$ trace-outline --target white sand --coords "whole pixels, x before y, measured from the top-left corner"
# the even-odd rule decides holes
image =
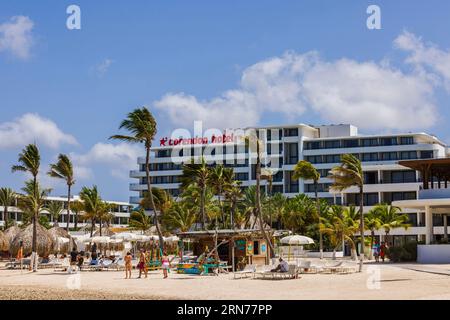
[[[71,276],[65,273],[58,273],[51,270],[40,270],[36,273],[16,270],[0,270],[0,299],[176,299],[279,299],[283,300],[296,299],[450,299],[450,275],[423,272],[407,269],[412,266],[421,269],[419,265],[409,265],[379,264],[381,281],[370,282],[375,286],[370,289],[367,284],[375,274],[367,272],[369,265],[365,265],[363,272],[345,275],[335,274],[305,274],[295,280],[257,280],[251,279],[233,280],[232,274],[216,276],[201,276],[179,275],[172,272],[169,279],[163,280],[161,271],[149,272],[149,279],[136,279],[138,271],[133,271],[133,280],[124,280],[124,272],[107,271],[95,272],[84,271],[75,276]],[[425,266],[428,271],[441,271],[445,273],[450,272],[450,265]],[[80,283],[79,290],[75,289]]]

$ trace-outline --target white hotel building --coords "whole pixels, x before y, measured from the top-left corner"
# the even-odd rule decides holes
[[[330,169],[340,164],[341,155],[349,153],[358,157],[362,162],[365,173],[364,200],[366,213],[373,205],[380,203],[390,204],[394,201],[418,199],[422,178],[420,173],[398,164],[402,160],[441,158],[448,156],[447,146],[435,136],[424,133],[412,133],[381,135],[361,135],[355,126],[345,124],[317,126],[300,124],[294,125],[260,127],[256,129],[260,137],[266,137],[266,145],[267,159],[271,159],[271,167],[279,170],[273,177],[273,192],[280,192],[289,197],[304,193],[312,197],[314,189],[312,181],[296,181],[292,179],[294,165],[300,160],[308,160],[322,173],[319,183],[319,196],[332,203],[347,205],[359,205],[358,189],[350,188],[339,194],[332,194],[329,190],[331,183],[327,176]],[[255,156],[242,143],[229,147],[229,144],[213,143],[211,139],[191,147],[188,140],[188,149],[207,149],[205,159],[213,164],[218,162],[214,159],[227,159],[225,166],[234,168],[236,179],[241,180],[243,188],[256,184],[255,177]],[[179,195],[179,177],[182,173],[182,166],[172,155],[174,140],[162,138],[159,146],[152,148],[151,178],[154,186],[168,191],[174,196]],[[412,239],[424,240],[425,230],[423,212],[406,209],[403,212],[408,214],[413,227],[407,230],[398,229],[391,232],[395,242],[403,241],[408,237]],[[139,194],[130,198],[130,203],[138,204],[146,189],[145,166],[145,158],[138,158],[139,170],[131,171],[130,177],[139,180],[130,185],[130,190]],[[433,218],[435,226],[442,226],[442,214]],[[267,181],[262,181],[263,186],[267,185]],[[437,240],[441,236],[436,234]]]
[[[111,205],[111,212],[114,216],[111,222],[111,227],[128,227],[129,218],[133,206],[129,203],[117,201],[105,201]],[[61,202],[64,208],[57,222],[59,226],[65,228],[67,225],[67,197],[56,197],[50,196],[46,198],[46,202]],[[19,224],[21,224],[23,220],[23,213],[17,206],[10,206],[8,209],[8,221],[15,221]],[[69,228],[73,228],[75,225],[75,221],[76,213],[71,210],[69,218],[70,219]],[[4,213],[4,207],[0,205],[0,227],[5,224]],[[78,218],[77,227],[82,227],[88,224],[90,225],[90,222],[85,222],[80,219],[81,213],[79,213]],[[55,222],[45,209],[43,210],[42,215],[46,215],[51,225]],[[80,200],[79,196],[73,196],[70,202]]]

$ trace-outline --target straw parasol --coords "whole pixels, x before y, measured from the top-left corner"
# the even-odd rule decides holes
[[[10,246],[8,239],[4,233],[0,231],[0,252],[3,251],[8,251]]]
[[[21,241],[23,244],[23,251],[24,257],[32,253],[33,224],[31,224],[16,235],[10,246],[10,253],[15,256],[19,250]],[[45,228],[39,224],[37,224],[37,251],[38,255],[42,256],[46,256],[51,253],[54,245],[53,239],[49,232]]]
[[[21,229],[16,225],[12,225],[14,226],[9,227],[4,233],[9,243],[10,245],[14,239],[21,231]]]
[[[76,243],[75,241],[66,230],[58,226],[56,226],[48,230],[49,233],[52,237],[54,244],[54,248],[53,248],[55,252],[66,253],[70,251],[72,247],[76,247]]]

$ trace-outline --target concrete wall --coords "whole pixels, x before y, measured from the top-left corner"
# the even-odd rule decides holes
[[[442,244],[443,245],[418,245],[417,250],[417,263],[450,263],[450,245],[446,245]]]

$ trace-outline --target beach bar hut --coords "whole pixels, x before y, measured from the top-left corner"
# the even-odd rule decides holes
[[[270,255],[268,251],[269,247],[266,241],[259,230],[250,229],[240,230],[225,229],[223,230],[217,230],[217,242],[219,245],[217,252],[221,261],[226,262],[235,269],[240,264],[249,264],[264,265],[268,263]],[[178,237],[184,241],[189,240],[191,241],[194,256],[199,256],[205,253],[205,251],[212,251],[215,247],[216,230],[208,230],[206,231],[194,231],[178,233]]]

